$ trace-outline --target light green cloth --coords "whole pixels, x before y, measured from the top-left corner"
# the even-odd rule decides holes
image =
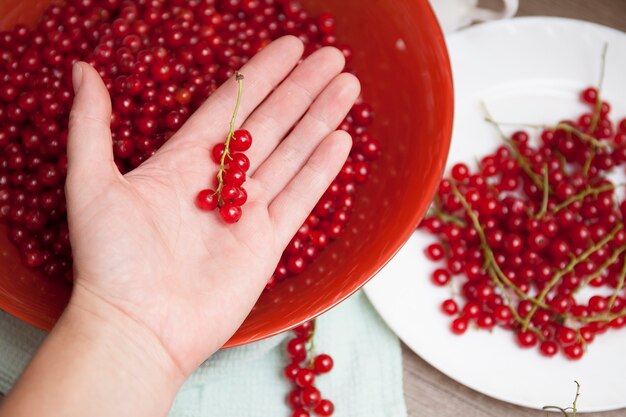
[[[378,316],[364,295],[360,293],[318,319],[316,335],[316,352],[331,354],[336,365],[330,374],[319,377],[317,384],[323,395],[333,401],[336,408],[335,417],[402,417],[407,415],[403,395],[401,353],[398,340]],[[257,417],[287,417],[291,414],[284,400],[291,387],[282,375],[285,362],[284,346],[288,336],[280,335],[257,343],[218,352],[192,375],[179,392],[170,414],[171,417]],[[0,311],[0,392],[6,392],[14,383],[45,334]]]

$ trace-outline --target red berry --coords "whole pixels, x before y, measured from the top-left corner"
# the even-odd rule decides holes
[[[597,296],[592,296],[589,300],[589,307],[592,311],[600,313],[605,312],[608,308],[608,302],[606,298],[601,296],[595,295]]]
[[[540,345],[540,351],[544,356],[551,357],[555,355],[558,351],[558,347],[557,344],[551,341],[543,341]]]
[[[233,160],[229,162],[229,167],[234,167],[239,169],[244,172],[247,172],[250,167],[250,162],[248,158],[245,154],[241,153],[233,153],[235,154],[231,154],[232,159]]]
[[[566,357],[571,360],[577,360],[583,357],[584,351],[583,345],[580,343],[575,343],[564,348],[563,351]]]
[[[464,333],[467,329],[468,325],[467,319],[463,317],[459,317],[452,322],[451,327],[452,332],[459,335]]]
[[[310,417],[310,413],[302,408],[296,408],[292,413],[291,417]]]
[[[233,200],[233,204],[237,206],[242,206],[247,200],[248,196],[246,191],[243,187],[239,187],[235,190],[237,190],[237,194],[235,198]]]
[[[287,344],[286,350],[289,355],[293,358],[298,358],[302,356],[306,356],[306,341],[302,338],[298,337],[290,340]]]
[[[318,405],[313,410],[315,414],[321,417],[328,417],[332,415],[334,411],[334,404],[330,401],[326,399],[322,399]]]
[[[581,96],[581,100],[586,103],[595,105],[598,99],[598,90],[593,87],[589,87],[582,91]]]
[[[224,183],[237,187],[242,186],[246,179],[246,173],[237,168],[231,168],[226,171],[223,175],[223,179]]]
[[[489,313],[481,313],[478,318],[476,322],[479,328],[486,329],[492,329],[495,325],[496,323],[493,314]]]
[[[463,181],[468,178],[469,174],[469,168],[464,164],[458,163],[460,164],[455,164],[452,168],[451,174],[453,179],[457,181]]]
[[[295,382],[296,377],[299,372],[302,369],[296,364],[291,363],[286,368],[285,366],[284,373],[285,377],[289,380]]]
[[[295,378],[295,382],[298,386],[302,388],[311,386],[314,382],[315,376],[314,372],[310,369],[306,368],[301,368],[298,372]]]
[[[435,285],[442,286],[446,285],[450,281],[451,277],[450,273],[447,270],[443,269],[437,269],[433,272],[432,277],[432,281]]]
[[[308,321],[298,326],[292,330],[298,335],[304,336],[308,337],[311,333],[313,329],[313,321]]]
[[[456,302],[452,299],[447,299],[442,302],[441,308],[444,313],[448,315],[455,315],[458,311],[458,306]]]
[[[442,245],[436,243],[430,245],[426,248],[425,252],[427,256],[430,260],[437,261],[443,259],[445,255],[444,249]]]
[[[239,206],[230,205],[226,204],[220,208],[220,214],[225,223],[232,224],[237,222],[241,219],[242,211]]]
[[[244,129],[240,129],[235,131],[231,139],[230,146],[231,150],[238,152],[242,152],[246,151],[251,147],[252,143],[252,136],[249,131]]]
[[[309,409],[313,409],[319,405],[321,401],[321,394],[317,388],[310,386],[306,386],[308,387],[303,388],[301,392],[301,401],[304,407]]]
[[[207,189],[199,192],[196,198],[196,204],[198,208],[204,211],[211,211],[216,209],[218,205],[218,196],[214,190]]]
[[[575,330],[564,326],[560,326],[555,333],[556,340],[563,346],[571,344],[577,340],[578,336]]]
[[[288,405],[295,409],[301,407],[302,405],[300,396],[301,392],[300,388],[295,388],[294,390],[290,391],[288,395],[287,400]]]
[[[525,330],[527,331],[519,331],[517,334],[517,340],[520,346],[524,348],[526,348],[534,346],[537,342],[537,335],[531,331],[529,330]]]
[[[481,308],[479,303],[475,301],[470,301],[462,308],[463,316],[469,318],[469,319],[476,318],[480,315],[481,311]]]
[[[214,146],[211,153],[212,158],[215,163],[219,164],[221,163],[222,155],[223,155],[225,150],[225,146],[223,143],[219,143]]]
[[[313,366],[315,373],[320,374],[326,373],[332,370],[334,364],[333,360],[329,355],[325,354],[319,354],[314,360]]]

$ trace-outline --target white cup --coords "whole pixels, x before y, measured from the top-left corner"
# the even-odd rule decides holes
[[[474,22],[494,20],[509,18],[515,15],[518,9],[519,4],[519,0],[502,0],[504,8],[500,11],[496,11],[478,7],[478,0],[430,0],[430,3],[438,19],[444,33],[448,33],[469,25]]]

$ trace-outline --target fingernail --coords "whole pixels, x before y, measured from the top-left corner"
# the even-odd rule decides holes
[[[75,94],[77,94],[81,86],[83,79],[83,70],[81,65],[78,62],[73,65],[72,74],[72,79],[74,91]]]

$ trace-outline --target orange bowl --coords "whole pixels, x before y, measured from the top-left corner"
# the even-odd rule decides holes
[[[382,141],[383,154],[373,167],[370,181],[360,189],[355,201],[355,209],[344,235],[330,246],[304,273],[281,283],[271,291],[263,294],[247,319],[225,347],[241,345],[280,333],[325,312],[351,295],[375,275],[406,241],[425,213],[437,187],[446,161],[451,133],[453,110],[453,92],[450,66],[443,37],[427,0],[370,1],[366,7],[362,0],[301,0],[311,12],[330,11],[336,16],[339,37],[354,48],[353,65],[363,84],[364,94],[376,111],[376,120],[371,132]],[[41,279],[22,266],[17,251],[6,237],[6,227],[0,229],[0,308],[27,322],[48,331],[62,312],[70,294],[66,285]],[[37,20],[50,0],[1,0],[0,5],[0,29],[6,29],[17,23],[33,24]]]

